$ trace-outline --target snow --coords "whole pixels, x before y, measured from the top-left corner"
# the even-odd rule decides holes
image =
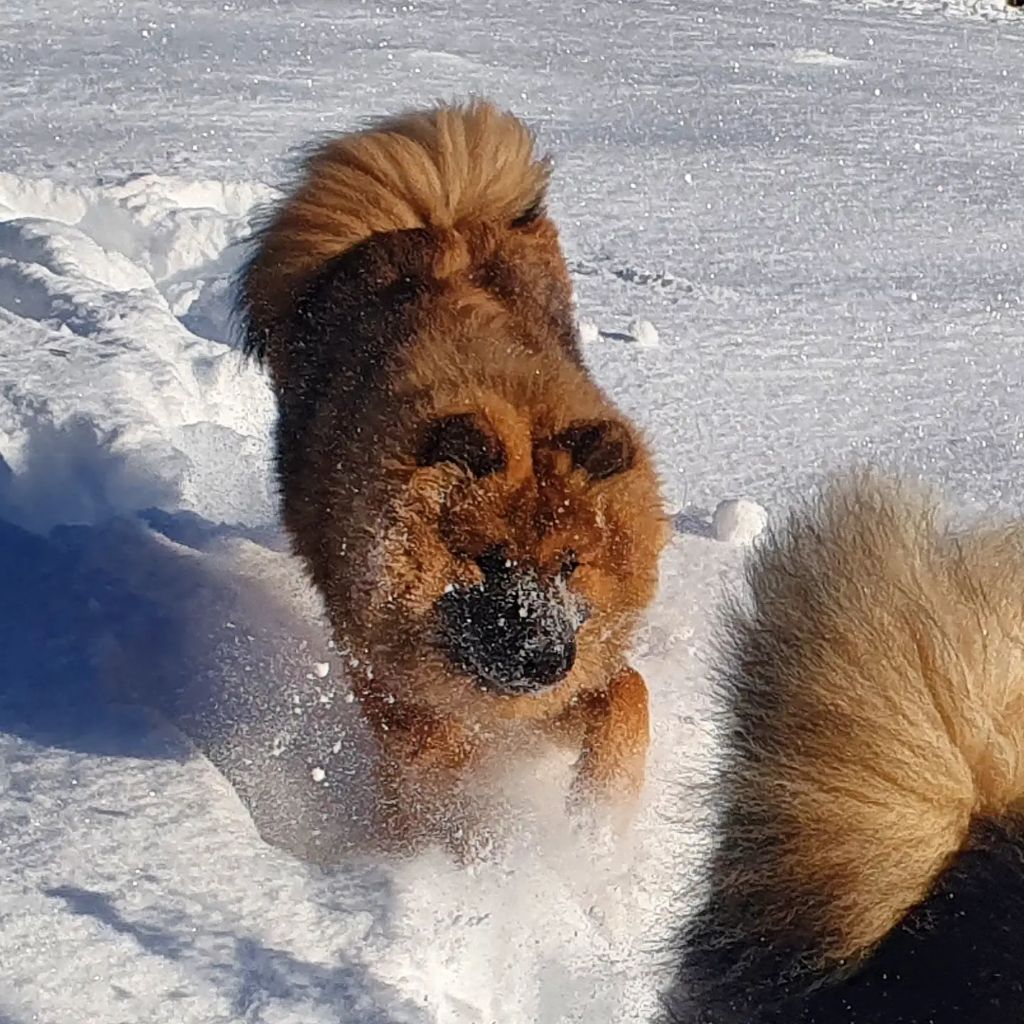
[[[581,341],[584,345],[588,345],[598,341],[600,337],[600,330],[597,324],[589,320],[584,319],[579,321],[578,325],[578,329]]]
[[[641,348],[652,349],[659,347],[659,335],[656,327],[648,320],[637,318],[630,323],[629,333],[634,340]]]
[[[729,10],[712,0],[596,0],[566,15],[564,4],[410,3],[149,2],[30,0],[5,12],[0,57],[0,447],[0,794],[1,1018],[6,1021],[491,1024],[649,1021],[662,972],[662,943],[706,838],[699,787],[716,749],[707,667],[720,596],[738,585],[745,548],[760,525],[828,467],[861,458],[926,474],[964,507],[1017,506],[1024,459],[1020,204],[1023,125],[1018,85],[1024,16],[993,0],[801,0]],[[654,739],[646,800],[627,842],[568,825],[561,808],[568,766],[555,758],[497,784],[517,809],[512,848],[495,863],[461,870],[434,853],[393,864],[372,851],[367,740],[318,605],[280,536],[269,462],[273,405],[265,379],[240,360],[228,316],[230,279],[251,214],[287,176],[289,150],[316,133],[355,126],[366,116],[465,92],[485,92],[529,118],[558,161],[552,200],[576,283],[586,357],[598,378],[649,434],[677,527],[634,659],[651,686]],[[635,345],[634,322],[657,325],[658,347]]]
[[[715,538],[723,542],[749,545],[761,535],[768,523],[768,516],[766,510],[756,502],[748,499],[737,498],[723,500],[716,506],[712,518],[712,527]]]

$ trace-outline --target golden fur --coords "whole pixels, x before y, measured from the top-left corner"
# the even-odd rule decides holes
[[[730,772],[730,792],[750,812],[744,819],[770,823],[771,833],[746,835],[743,856],[727,859],[722,886],[751,893],[761,919],[750,926],[770,931],[794,922],[818,939],[823,957],[833,961],[853,960],[875,945],[919,901],[965,842],[974,819],[1001,817],[1024,797],[1024,526],[1014,525],[957,532],[944,521],[936,504],[907,486],[863,473],[832,482],[813,508],[796,513],[759,556],[750,575],[757,646],[740,654],[773,686],[771,727]]]
[[[1024,1018],[1024,972],[1019,924],[1024,911],[1024,524],[953,527],[934,499],[910,485],[865,471],[839,476],[759,540],[747,568],[748,599],[731,603],[722,628],[719,682],[727,714],[722,760],[713,791],[718,819],[701,902],[682,924],[675,938],[676,970],[664,997],[665,1019],[682,1024],[1004,1024]]]
[[[543,199],[549,177],[548,166],[534,158],[532,137],[520,121],[501,114],[490,104],[474,103],[464,107],[418,111],[377,123],[372,129],[339,137],[321,148],[308,161],[304,180],[262,237],[262,255],[246,282],[254,309],[283,313],[288,291],[295,291],[330,259],[378,233],[421,227],[450,228],[474,221],[492,223],[510,222]]]
[[[267,361],[279,399],[278,464],[285,524],[323,595],[337,639],[351,653],[353,686],[382,747],[382,782],[399,838],[462,836],[463,796],[484,752],[518,722],[574,743],[582,752],[580,785],[608,796],[635,795],[642,781],[647,738],[645,689],[624,661],[634,627],[656,588],[658,554],[667,534],[658,485],[643,438],[589,377],[579,351],[568,275],[554,226],[541,208],[549,171],[522,122],[480,101],[407,114],[329,143],[311,155],[298,186],[266,224],[240,283],[248,349]],[[522,697],[487,692],[441,649],[438,616],[446,593],[474,594],[488,583],[480,564],[496,549],[546,594],[558,592],[565,603],[584,602],[592,616],[578,631],[573,669],[557,685]]]

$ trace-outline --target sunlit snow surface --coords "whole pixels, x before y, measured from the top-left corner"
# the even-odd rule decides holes
[[[0,1021],[63,1024],[262,1022],[388,1024],[612,1024],[650,1019],[675,900],[685,900],[703,836],[702,782],[715,747],[706,675],[718,599],[737,585],[745,539],[828,466],[863,457],[924,472],[964,507],[1021,506],[1024,317],[1020,182],[1024,173],[1024,16],[992,0],[724,3],[407,3],[8,3],[0,21],[0,541]],[[562,814],[562,761],[507,780],[522,808],[512,849],[498,862],[467,873],[434,854],[392,865],[371,849],[366,742],[317,608],[277,529],[268,463],[272,400],[260,374],[240,362],[228,322],[228,282],[251,211],[286,178],[286,152],[315,133],[354,127],[366,116],[469,91],[486,93],[530,119],[558,162],[551,208],[563,229],[594,373],[650,433],[678,528],[635,660],[651,684],[654,728],[650,783],[636,831],[624,846],[571,831]]]

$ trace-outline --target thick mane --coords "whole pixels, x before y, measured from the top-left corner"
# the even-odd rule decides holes
[[[337,137],[314,151],[306,161],[296,190],[279,206],[257,236],[254,254],[240,274],[241,311],[246,323],[246,350],[261,360],[273,344],[274,325],[286,317],[306,285],[327,262],[376,235],[418,228],[459,229],[483,224],[523,227],[542,215],[550,163],[535,156],[533,136],[518,118],[478,99],[463,105],[444,106],[381,120],[365,130]]]

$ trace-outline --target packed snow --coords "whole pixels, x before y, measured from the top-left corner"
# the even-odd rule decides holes
[[[714,535],[719,541],[750,545],[762,534],[768,523],[767,511],[756,502],[746,499],[724,499],[716,507],[712,516],[712,527]]]
[[[631,323],[629,332],[634,340],[640,347],[651,349],[659,347],[659,334],[656,327],[648,319],[636,318]]]
[[[964,508],[1017,507],[1024,462],[1024,304],[1021,291],[1024,15],[995,0],[804,0],[733,7],[709,0],[523,4],[337,1],[140,3],[35,0],[5,6],[0,48],[0,552],[5,570],[0,597],[0,1021],[60,1024],[261,1022],[307,1024],[621,1024],[651,1020],[664,967],[664,937],[689,897],[706,835],[702,784],[716,747],[708,673],[720,597],[738,588],[744,556],[772,516],[830,466],[866,459],[924,474]],[[499,782],[518,808],[512,848],[495,862],[460,869],[436,851],[399,863],[380,857],[370,842],[369,744],[318,603],[281,536],[269,463],[273,402],[265,379],[238,356],[229,285],[252,214],[286,181],[292,147],[375,114],[467,92],[485,93],[527,117],[557,160],[552,200],[577,288],[584,352],[598,379],[649,433],[677,528],[634,657],[652,689],[651,773],[638,821],[626,840],[573,826],[562,812],[568,765],[553,757]]]

